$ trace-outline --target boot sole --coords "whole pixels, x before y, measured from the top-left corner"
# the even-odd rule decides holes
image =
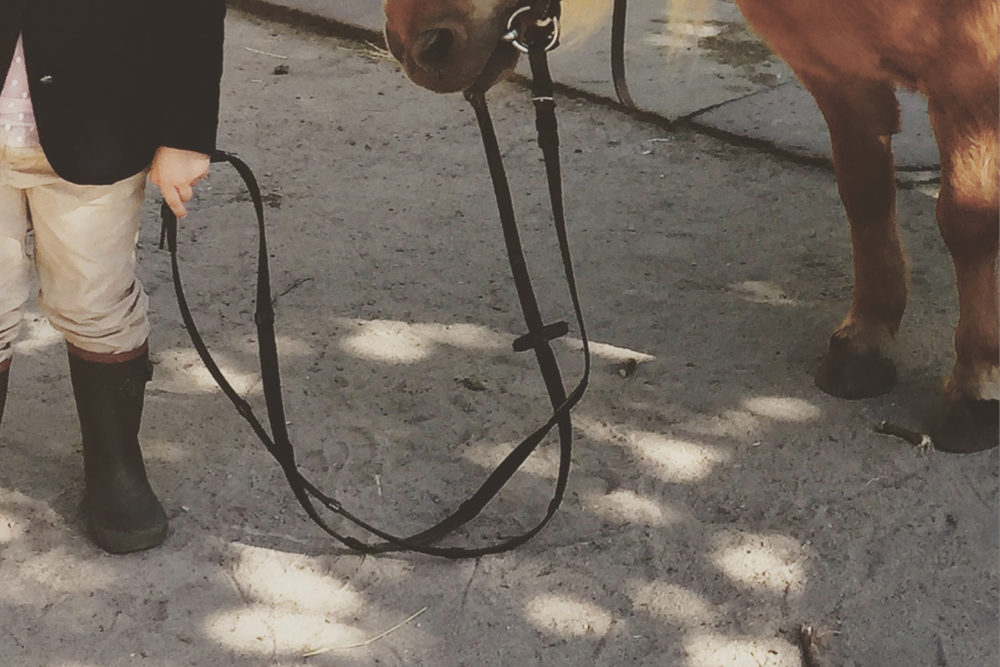
[[[95,543],[106,552],[113,554],[123,554],[146,550],[156,547],[164,542],[168,534],[168,523],[165,516],[162,521],[145,528],[125,531],[112,529],[99,526],[93,520],[89,520],[89,531]]]

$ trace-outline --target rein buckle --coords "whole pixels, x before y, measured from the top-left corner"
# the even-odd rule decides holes
[[[548,40],[543,50],[548,52],[558,47],[560,36],[560,25],[559,20],[555,15],[535,21],[534,25],[530,25],[525,29],[521,26],[516,25],[523,14],[532,10],[532,6],[524,6],[515,11],[509,19],[507,27],[508,31],[502,36],[502,40],[509,43],[519,51],[527,54],[531,48],[535,46],[535,41],[531,39],[526,39],[525,35],[536,30],[547,29],[542,38]]]

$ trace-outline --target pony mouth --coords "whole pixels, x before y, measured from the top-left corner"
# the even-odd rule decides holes
[[[504,9],[497,8],[488,22],[490,34],[497,35],[497,41],[478,76],[467,86],[463,90],[468,93],[479,93],[483,94],[512,72],[520,59],[520,52],[507,40],[503,36],[507,31],[507,27],[510,16],[510,12]]]
[[[520,54],[516,48],[504,41],[500,41],[485,63],[479,75],[463,90],[469,93],[484,93],[509,74],[517,64]]]
[[[419,67],[415,63],[407,62],[404,68],[412,81],[422,87],[436,93],[443,94],[459,92],[475,92],[484,93],[508,75],[517,64],[520,54],[517,49],[501,40],[480,67],[467,67],[461,72],[454,72],[449,75],[441,70]]]

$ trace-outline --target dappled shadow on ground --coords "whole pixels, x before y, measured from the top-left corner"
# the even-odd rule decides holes
[[[103,556],[82,537],[76,510],[82,473],[62,349],[43,324],[29,326],[19,351],[0,451],[0,645],[13,664],[299,664],[308,649],[360,645],[426,607],[426,612],[376,642],[307,659],[314,664],[543,664],[797,665],[795,629],[813,623],[837,664],[990,663],[996,648],[997,453],[961,457],[925,454],[870,429],[876,418],[917,425],[949,363],[953,284],[926,196],[906,191],[899,202],[914,266],[914,295],[899,350],[902,385],[887,398],[840,403],[813,388],[809,375],[850,294],[849,246],[830,173],[787,164],[696,136],[669,135],[569,100],[562,116],[576,260],[596,353],[592,388],[574,416],[578,438],[566,505],[540,537],[513,553],[460,564],[401,554],[370,559],[346,554],[304,519],[271,459],[204,373],[174,315],[166,257],[153,251],[158,230],[150,223],[142,234],[144,279],[154,304],[156,365],[143,432],[151,476],[171,515],[172,536],[156,551],[124,557]],[[461,502],[512,444],[544,419],[547,401],[530,359],[508,351],[521,330],[472,122],[457,100],[413,92],[384,66],[306,39],[289,55],[292,75],[278,79],[244,53],[231,55],[229,86],[256,90],[255,108],[230,111],[222,130],[226,145],[255,165],[269,194],[276,305],[290,429],[309,478],[362,515],[401,533],[423,528]],[[181,232],[191,304],[226,372],[262,412],[250,318],[255,245],[249,207],[230,173],[215,172]],[[514,90],[502,88],[496,96],[544,310],[554,319],[570,315],[537,185],[530,123]],[[555,477],[556,446],[548,443],[457,543],[476,543],[521,530],[542,516]],[[580,373],[578,345],[567,339],[557,345],[568,381]],[[266,31],[244,28],[258,50],[280,51]],[[365,96],[343,97],[342,77]],[[413,126],[413,109],[431,121]]]

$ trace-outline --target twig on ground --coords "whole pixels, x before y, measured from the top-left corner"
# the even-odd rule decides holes
[[[314,650],[303,654],[302,657],[306,658],[339,650],[345,650],[364,647],[369,645],[381,639],[400,628],[409,623],[429,609],[425,606],[413,614],[403,621],[371,638],[367,640],[353,644],[329,647]]]
[[[874,424],[874,430],[878,433],[889,435],[901,438],[917,448],[920,452],[925,454],[933,449],[933,443],[929,435],[923,434],[893,423],[884,420]]]
[[[272,57],[280,59],[287,59],[288,56],[272,53],[256,49],[249,47],[244,47],[247,51],[258,54]]]
[[[311,277],[305,277],[296,280],[288,287],[272,298],[272,308],[276,306],[279,299],[306,283],[315,280]]]

